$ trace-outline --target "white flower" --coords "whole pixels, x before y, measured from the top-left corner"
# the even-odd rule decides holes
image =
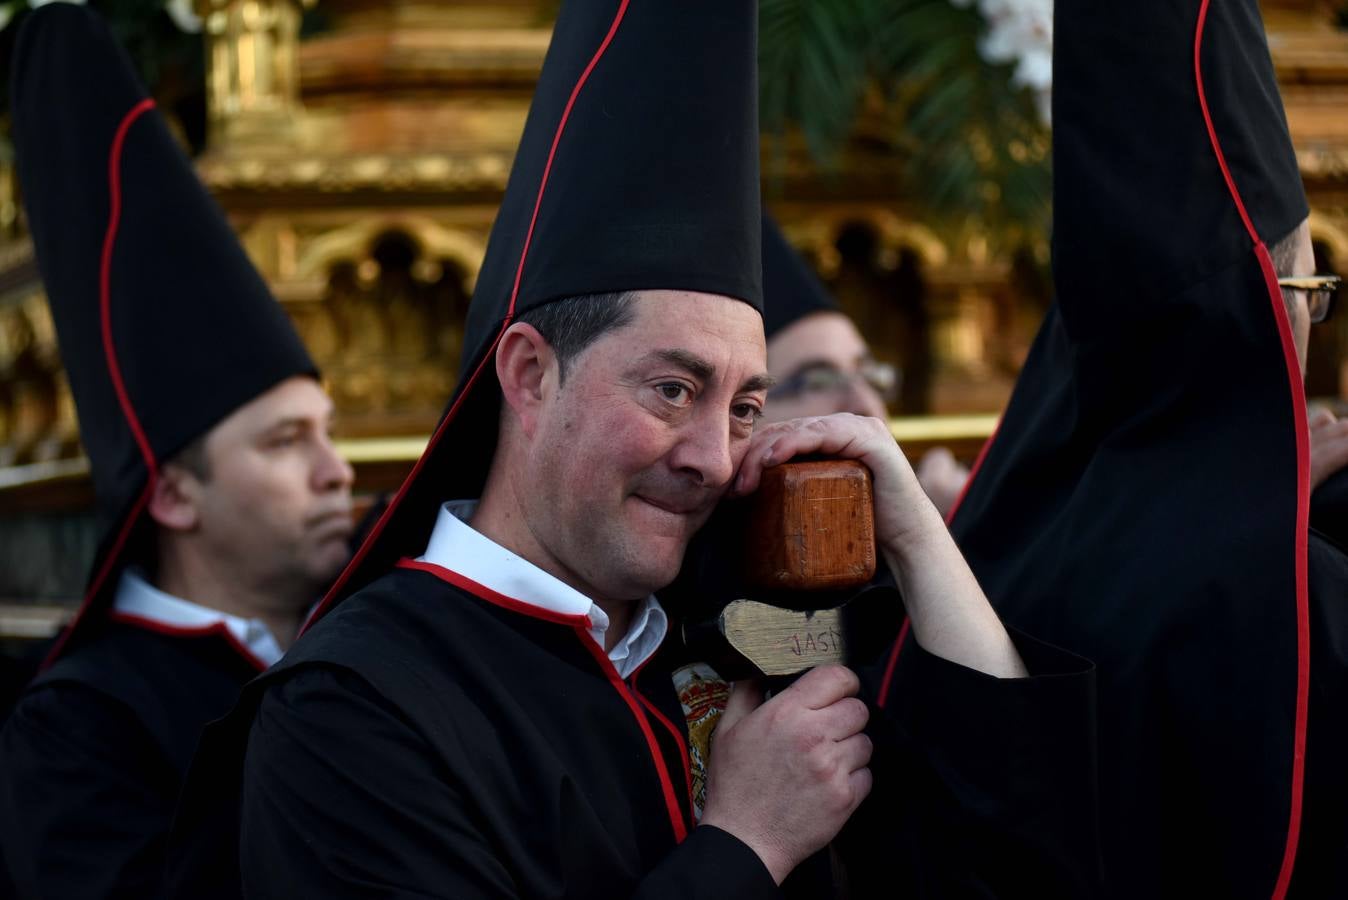
[[[200,33],[203,27],[202,19],[196,13],[194,7],[194,0],[166,0],[165,10],[180,30],[191,33]]]
[[[1012,79],[1017,83],[1038,91],[1047,91],[1051,89],[1052,83],[1052,53],[1048,52],[1035,50],[1024,54],[1020,59]]]
[[[979,44],[979,53],[991,63],[1015,63],[1012,83],[1035,91],[1038,106],[1047,122],[1052,79],[1052,40],[1053,0],[978,0],[978,8],[988,27]],[[971,0],[949,0],[953,5],[963,8],[970,5]]]

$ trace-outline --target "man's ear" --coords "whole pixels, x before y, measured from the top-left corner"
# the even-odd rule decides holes
[[[148,502],[148,513],[157,524],[170,530],[183,532],[194,530],[199,523],[198,491],[199,483],[194,475],[179,466],[168,464],[161,468]]]
[[[514,323],[504,334],[497,348],[495,359],[496,372],[502,391],[504,402],[517,420],[526,435],[532,435],[545,397],[557,387],[559,375],[556,357],[547,341],[535,327],[525,323]]]

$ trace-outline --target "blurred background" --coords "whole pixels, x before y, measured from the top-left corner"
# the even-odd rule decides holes
[[[357,491],[367,499],[395,487],[416,458],[454,385],[465,311],[548,41],[555,0],[108,0],[90,3],[109,20],[319,363],[338,407],[340,444],[357,469]],[[892,429],[910,453],[944,443],[968,462],[992,430],[1049,301],[1051,0],[762,0],[760,33],[764,191],[767,205],[859,326],[878,358],[899,365],[904,377]],[[77,425],[17,192],[6,108],[0,105],[0,644],[49,635],[79,598],[97,533]],[[1312,210],[1311,226],[1321,272],[1348,268],[1348,3],[1264,0],[1266,25]],[[1348,397],[1348,315],[1313,330],[1307,393],[1333,405]],[[29,1],[0,2],[0,78]]]

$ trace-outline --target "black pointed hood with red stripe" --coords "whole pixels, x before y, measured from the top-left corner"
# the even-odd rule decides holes
[[[115,583],[159,465],[209,430],[224,417],[288,377],[318,373],[289,320],[246,255],[221,209],[207,192],[103,20],[85,6],[54,2],[28,14],[17,38],[11,78],[13,130],[19,176],[30,231],[56,327],[60,350],[77,406],[82,441],[89,458],[100,511],[108,524],[91,573],[86,603],[73,632],[99,619],[84,612],[101,607]]]
[[[838,306],[817,275],[788,241],[773,218],[765,213],[762,226],[763,293],[765,302],[764,323],[766,337],[770,339],[780,330],[807,316],[822,312],[838,312]]]
[[[993,603],[1007,622],[1095,660],[1099,668],[1100,777],[1105,863],[1115,896],[1282,896],[1289,882],[1299,829],[1308,682],[1307,556],[1308,454],[1303,389],[1288,319],[1268,250],[1309,215],[1256,0],[1152,0],[1124,3],[1059,0],[1055,6],[1053,119],[1055,305],[1046,318],[1003,419],[952,522],[952,530]]]
[[[567,0],[561,7],[502,204],[494,224],[469,311],[459,383],[431,443],[362,548],[310,621],[405,557],[422,553],[441,502],[480,495],[495,447],[500,397],[492,361],[499,336],[518,314],[569,297],[610,292],[665,289],[707,292],[740,299],[762,311],[756,55],[758,5],[752,0],[703,0],[674,4],[656,0]]]

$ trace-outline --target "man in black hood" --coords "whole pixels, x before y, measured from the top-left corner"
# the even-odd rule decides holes
[[[233,713],[204,738],[175,825],[171,881],[177,896],[730,897],[773,897],[791,870],[830,841],[863,801],[873,802],[865,837],[893,837],[868,853],[887,868],[855,884],[867,893],[1016,895],[1031,885],[1049,895],[1071,894],[1091,881],[1090,675],[1086,663],[1026,639],[1013,641],[995,617],[882,421],[847,414],[756,428],[768,388],[763,331],[755,59],[757,6],[752,0],[700,0],[675,6],[649,0],[573,0],[563,5],[471,306],[461,382],[425,454],[287,659],[251,687]],[[764,467],[813,452],[861,459],[875,475],[877,540],[897,575],[919,642],[899,663],[898,688],[882,713],[857,675],[838,666],[816,669],[766,702],[748,685],[736,691],[718,728],[700,820],[695,806],[688,726],[672,679],[686,652],[675,635],[680,610],[657,596],[678,574],[688,542],[724,495],[753,491]],[[896,777],[872,793],[871,749],[878,744]]]
[[[888,408],[897,394],[902,374],[896,367],[876,359],[852,319],[842,311],[817,276],[786,239],[776,222],[765,214],[763,224],[764,327],[767,344],[769,374],[776,379],[769,393],[764,422],[771,422],[843,412],[888,419]],[[919,461],[915,472],[926,493],[943,516],[949,513],[968,480],[968,471],[944,446],[928,450]]]
[[[103,22],[85,7],[58,2],[30,13],[17,39],[11,83],[18,169],[33,238],[107,529],[92,567],[85,602],[0,732],[0,847],[20,897],[156,896],[160,890],[164,843],[178,792],[202,727],[228,710],[246,682],[281,656],[306,612],[349,558],[351,469],[335,452],[328,435],[332,408],[305,348],[176,143]]]
[[[1100,668],[1101,825],[1111,897],[1343,896],[1348,887],[1348,802],[1344,770],[1348,556],[1311,526],[1309,441],[1302,376],[1309,326],[1325,303],[1310,253],[1306,203],[1256,0],[1110,3],[1059,0],[1055,8],[1053,267],[1057,294],[1000,427],[951,526],[992,602],[1007,621],[1095,660]]]

